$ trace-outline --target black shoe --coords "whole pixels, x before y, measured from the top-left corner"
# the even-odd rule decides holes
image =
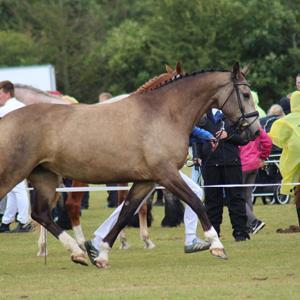
[[[95,248],[90,240],[86,240],[88,241],[85,241],[84,245],[86,249],[88,256],[92,264],[96,265],[95,261],[99,254],[99,251]]]
[[[234,235],[235,241],[238,242],[249,240],[250,240],[250,237],[248,233],[246,232],[242,233],[244,232],[240,232],[235,234]]]
[[[255,220],[250,233],[254,235],[260,231],[265,225],[265,223],[260,220]]]
[[[0,233],[5,233],[10,232],[9,226],[10,224],[1,223],[0,226]]]
[[[21,224],[23,223],[18,222],[18,225],[10,232],[15,233],[20,233],[31,232],[33,231],[33,227],[31,223],[25,224]]]

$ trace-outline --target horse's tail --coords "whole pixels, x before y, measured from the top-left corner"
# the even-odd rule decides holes
[[[165,210],[165,215],[161,223],[162,228],[163,227],[175,227],[180,225],[183,221],[184,211],[184,207],[179,198],[178,198],[167,190],[164,190]]]

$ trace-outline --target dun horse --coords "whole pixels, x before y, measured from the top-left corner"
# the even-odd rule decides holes
[[[45,92],[32,87],[20,84],[15,84],[15,94],[17,99],[27,105],[39,103],[69,104],[71,103],[61,97],[46,93]],[[80,209],[83,196],[83,192],[69,192],[65,203],[76,241],[81,248],[84,249],[84,245],[85,239],[80,222]],[[140,94],[150,90],[156,88],[171,79],[184,74],[180,63],[177,63],[175,69],[167,65],[166,66],[166,72],[149,80],[136,91],[132,94]],[[155,247],[155,244],[150,239],[147,227],[147,204],[145,202],[139,211],[140,235],[146,249],[151,249]],[[47,236],[47,232],[44,227],[41,227],[40,236],[38,242],[39,249],[37,256],[46,256],[47,254],[46,244]],[[120,231],[120,243],[121,241],[120,249],[126,249],[129,247],[124,230]],[[118,190],[118,202],[119,204],[124,201],[128,193],[126,190]],[[72,187],[84,187],[88,184],[74,180],[72,182]],[[53,201],[54,206],[56,201]]]
[[[87,264],[83,250],[79,247],[74,239],[52,221],[49,204],[55,195],[61,176],[89,183],[134,182],[130,190],[117,222],[108,235],[104,238],[99,255],[95,261],[96,267],[106,267],[108,263],[108,254],[120,231],[145,199],[154,189],[157,182],[186,202],[198,215],[206,238],[211,242],[211,255],[226,258],[224,248],[209,220],[202,203],[182,179],[178,171],[183,165],[187,155],[189,134],[198,119],[211,107],[221,108],[224,113],[246,137],[253,140],[259,129],[255,108],[248,84],[240,70],[239,65],[235,64],[233,71],[203,71],[184,76],[149,92],[137,95],[132,95],[120,101],[111,102],[107,101],[100,105],[76,105],[35,104],[17,110],[4,117],[0,123],[0,163],[1,167],[0,178],[0,199],[19,182],[28,177],[36,191],[36,198],[32,205],[32,217],[54,235],[71,253],[71,258],[75,263]]]

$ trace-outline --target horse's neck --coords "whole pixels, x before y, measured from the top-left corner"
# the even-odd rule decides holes
[[[158,87],[164,83],[172,78],[172,74],[167,73],[163,73],[162,75],[156,76],[148,81],[136,90],[133,94],[141,94],[145,92]]]
[[[190,133],[192,129],[206,111],[214,105],[214,101],[213,96],[217,93],[219,89],[227,83],[229,76],[225,74],[215,74],[218,72],[208,72],[204,74],[200,74],[181,79],[176,82],[171,83],[166,95],[167,101],[166,106],[172,119],[186,132]]]

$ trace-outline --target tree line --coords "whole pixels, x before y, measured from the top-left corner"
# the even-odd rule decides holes
[[[250,71],[248,78],[254,91],[258,92],[261,105],[265,108],[295,89],[295,75],[300,72],[300,52],[299,48],[300,26],[300,0],[142,0],[0,0],[0,67],[51,63],[55,66],[58,89],[65,94],[73,96],[82,102],[91,103],[96,102],[98,94],[103,91],[108,91],[115,95],[132,92],[150,78],[163,72],[165,64],[175,65],[179,60],[187,72],[216,68],[230,69],[234,62],[238,61],[243,65],[250,64]]]

